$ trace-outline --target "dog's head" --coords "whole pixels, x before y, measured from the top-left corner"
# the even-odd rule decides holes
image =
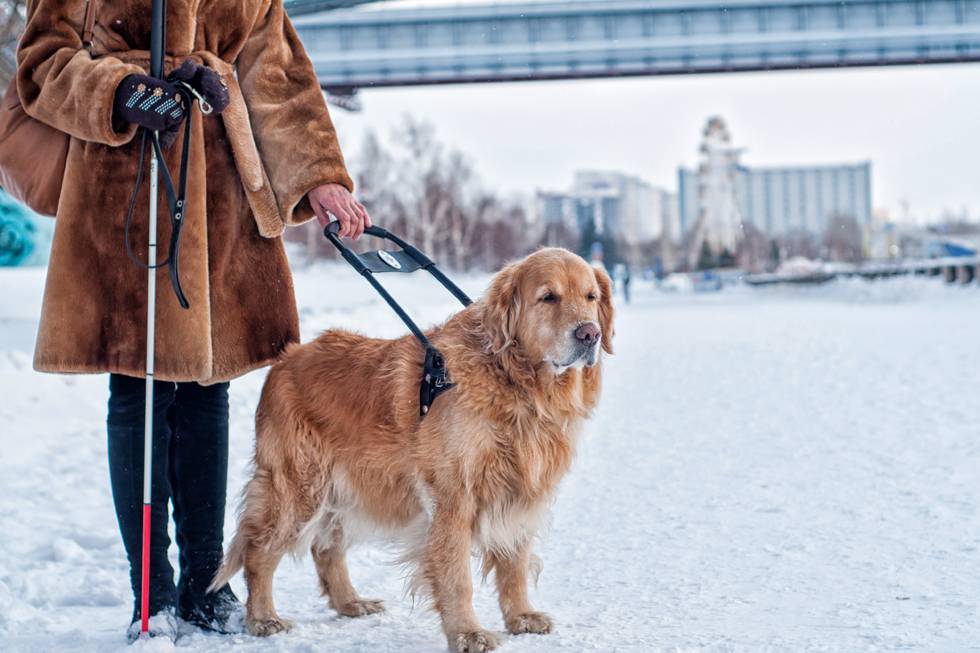
[[[564,249],[549,248],[537,251],[521,261],[505,267],[495,278],[486,297],[485,327],[490,335],[492,349],[498,353],[517,346],[532,364],[550,366],[558,375],[568,369],[594,365],[599,361],[599,347],[612,354],[611,340],[613,333],[612,321],[613,313],[611,282],[605,271],[591,266],[580,257]]]

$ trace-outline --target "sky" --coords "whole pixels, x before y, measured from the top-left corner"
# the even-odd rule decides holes
[[[746,149],[742,161],[748,165],[819,164],[871,161],[873,206],[899,221],[918,223],[936,221],[945,211],[968,212],[973,221],[980,221],[980,119],[980,64],[749,73],[377,89],[361,90],[362,112],[354,114],[335,108],[333,113],[347,156],[355,156],[367,130],[373,129],[384,137],[409,114],[433,122],[441,140],[467,154],[484,183],[504,194],[532,195],[536,189],[566,190],[576,169],[608,169],[633,174],[667,190],[676,190],[678,165],[695,166],[701,130],[709,116],[719,115],[726,120],[735,145]]]

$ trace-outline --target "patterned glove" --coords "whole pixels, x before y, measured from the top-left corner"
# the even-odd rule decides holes
[[[163,132],[176,131],[186,112],[185,102],[171,83],[142,74],[133,74],[124,78],[117,90],[115,95],[113,116],[115,120],[125,123],[134,123],[153,131]]]
[[[186,60],[178,69],[173,71],[166,79],[172,83],[183,82],[192,87],[212,108],[212,114],[221,113],[227,106],[229,102],[229,95],[227,84],[217,72],[211,68],[197,63],[191,60]]]

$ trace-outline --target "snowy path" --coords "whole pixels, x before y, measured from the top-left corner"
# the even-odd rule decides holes
[[[604,399],[555,506],[553,525],[538,550],[545,564],[533,601],[554,616],[559,627],[553,636],[509,638],[503,652],[596,651],[963,651],[980,649],[980,401],[978,397],[980,290],[944,287],[936,281],[914,280],[802,290],[736,290],[713,296],[663,296],[641,287],[635,304],[620,308],[616,356],[608,360]],[[123,554],[112,513],[105,460],[106,377],[55,377],[32,373],[30,358],[43,271],[1,270],[0,280],[0,445],[0,652],[126,650],[122,635],[130,607]],[[388,613],[359,620],[338,619],[324,607],[309,559],[282,564],[275,594],[282,613],[297,622],[295,631],[266,640],[189,634],[176,647],[181,651],[444,651],[436,619],[404,598],[402,581],[383,547],[368,546],[352,553],[352,577],[363,595],[387,600]],[[403,328],[351,272],[328,267],[297,278],[305,338],[328,325],[349,326],[388,337]],[[259,372],[233,383],[232,494],[242,487],[251,446],[251,418],[264,374]],[[412,286],[400,277],[393,286],[413,313],[434,322],[454,307],[434,285]],[[477,590],[477,610],[486,627],[503,629],[492,592],[487,585]],[[468,287],[478,293],[486,279],[470,279]]]

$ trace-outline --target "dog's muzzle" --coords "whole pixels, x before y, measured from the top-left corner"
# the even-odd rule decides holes
[[[602,334],[598,324],[594,322],[586,322],[579,325],[572,331],[569,345],[564,356],[555,357],[559,362],[553,362],[554,367],[560,373],[569,368],[576,367],[592,367],[599,361],[599,352]]]
[[[601,329],[597,323],[593,322],[586,322],[579,325],[573,333],[578,351],[578,355],[577,360],[584,360],[586,366],[593,366],[598,362],[599,354],[599,345],[601,341],[602,335]]]

